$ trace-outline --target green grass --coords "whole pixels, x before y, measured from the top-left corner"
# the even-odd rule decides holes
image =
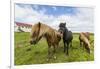
[[[14,61],[15,65],[24,65],[35,64],[39,64],[54,63],[61,63],[70,62],[74,62],[89,61],[93,61],[94,59],[94,46],[93,42],[91,45],[91,49],[92,53],[90,54],[87,53],[85,49],[82,48],[84,47],[80,47],[79,44],[78,34],[73,34],[74,36],[73,42],[73,46],[69,49],[69,56],[66,56],[64,52],[63,51],[63,42],[61,41],[56,53],[56,55],[57,59],[50,59],[50,60],[48,63],[46,59],[47,59],[48,50],[48,46],[46,41],[43,37],[38,43],[39,44],[34,45],[30,45],[29,42],[29,33],[25,33],[21,32],[23,33],[15,33],[15,41],[14,45],[15,43],[14,51],[15,49],[14,54],[15,52],[14,57]],[[92,41],[94,39],[94,35],[92,33],[91,38]],[[28,51],[28,49],[30,49],[31,47],[31,50]]]

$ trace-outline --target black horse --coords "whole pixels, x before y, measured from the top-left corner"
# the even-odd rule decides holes
[[[63,33],[63,37],[64,49],[64,54],[65,52],[68,56],[69,55],[68,51],[69,49],[69,45],[72,46],[72,41],[73,37],[72,32],[67,29],[66,24],[67,23],[60,23],[59,28],[58,32],[59,31],[62,35]],[[67,48],[67,53],[66,51]],[[66,45],[67,43],[67,47]]]

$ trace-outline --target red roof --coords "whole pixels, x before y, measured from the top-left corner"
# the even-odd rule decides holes
[[[29,27],[33,27],[31,26],[33,25],[24,23],[16,22],[15,22],[17,26],[22,26]]]

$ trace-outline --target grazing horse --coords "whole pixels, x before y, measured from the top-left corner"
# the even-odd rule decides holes
[[[60,23],[59,28],[58,32],[59,31],[62,35],[63,33],[63,39],[64,47],[64,51],[68,56],[69,55],[68,51],[69,49],[69,45],[72,46],[72,41],[73,37],[72,32],[67,29],[66,24],[67,23]],[[66,49],[67,49],[67,53],[66,53]],[[67,47],[66,45],[67,43]]]
[[[37,44],[37,43],[42,37],[46,38],[48,45],[48,58],[51,58],[51,47],[55,48],[54,49],[52,54],[56,60],[56,56],[54,56],[54,55],[56,51],[57,46],[59,45],[59,41],[61,40],[61,35],[57,30],[53,29],[50,27],[42,23],[38,22],[38,23],[32,26],[32,29],[30,33],[30,39],[31,37],[30,42],[30,44]]]
[[[85,47],[85,48],[89,54],[90,52],[90,44],[89,39],[90,41],[89,33],[87,32],[82,32],[79,34],[80,46],[84,45],[82,46]]]

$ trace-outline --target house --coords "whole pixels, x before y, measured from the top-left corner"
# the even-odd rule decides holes
[[[30,24],[22,23],[18,22],[15,22],[14,26],[15,24],[14,28],[14,31],[17,32],[30,32],[32,27],[32,25]]]

